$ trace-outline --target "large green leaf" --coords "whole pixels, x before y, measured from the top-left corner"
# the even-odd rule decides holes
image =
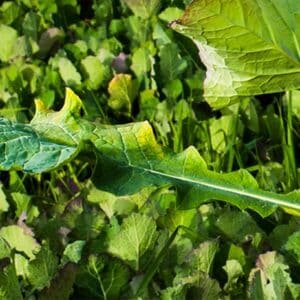
[[[286,195],[271,193],[259,189],[256,181],[246,170],[225,174],[221,174],[208,170],[206,164],[195,148],[191,147],[178,154],[166,150],[157,143],[151,127],[148,122],[144,122],[113,126],[89,122],[80,117],[81,101],[71,90],[67,90],[66,103],[60,112],[49,111],[42,107],[41,102],[37,102],[37,112],[30,125],[15,124],[1,118],[0,127],[0,142],[0,169],[22,169],[26,172],[40,172],[47,171],[64,163],[76,155],[83,145],[93,145],[98,159],[93,179],[96,185],[117,195],[129,195],[151,185],[160,186],[171,185],[177,187],[181,207],[186,209],[196,207],[205,202],[214,199],[228,202],[242,209],[250,208],[258,212],[261,216],[266,216],[273,212],[278,205],[300,210],[300,192],[296,191]]]
[[[186,10],[183,17],[171,24],[174,29],[192,38],[196,43],[199,49],[201,59],[207,68],[205,83],[205,98],[213,107],[218,108],[236,102],[239,98],[266,93],[280,92],[300,87],[300,29],[299,25],[300,15],[300,2],[293,0],[251,0],[247,1],[233,0],[210,0],[206,1],[194,0]]]
[[[147,250],[152,250],[155,242],[158,236],[156,229],[156,225],[153,219],[145,215],[137,214],[133,214],[125,219],[123,224],[118,232],[114,231],[109,235],[108,246],[108,252],[126,261],[133,268],[137,271],[140,270],[140,260]]]
[[[30,258],[34,258],[35,254],[34,253],[40,249],[40,246],[34,238],[30,235],[24,232],[24,231],[20,226],[14,225],[8,225],[10,226],[3,227],[1,228],[0,233],[0,238],[4,239],[6,242],[11,248],[16,250],[25,254]]]
[[[43,246],[40,250],[36,255],[35,259],[31,260],[28,265],[27,274],[28,281],[37,289],[40,290],[49,284],[52,279],[57,271],[58,263],[57,257],[52,253],[48,246]]]
[[[160,0],[124,0],[124,1],[133,12],[135,15],[140,17],[144,19],[146,19],[150,17],[157,12],[160,6]]]
[[[289,273],[289,266],[285,262],[282,256],[273,251],[274,252],[267,252],[258,256],[256,264],[258,268],[252,269],[249,279],[250,287],[250,299],[299,299],[300,293],[300,285],[292,283],[291,277]]]
[[[0,298],[6,300],[20,300],[24,299],[22,296],[16,272],[12,264],[0,269]]]
[[[181,197],[181,208],[188,208],[197,207],[202,203],[211,199],[222,200],[237,206],[242,209],[250,208],[265,216],[273,212],[276,205],[290,206],[296,208],[300,208],[300,195],[298,191],[285,195],[277,194],[260,190],[254,178],[244,170],[226,174],[220,174],[208,170],[205,162],[194,147],[190,147],[181,153],[175,154],[167,151],[157,144],[150,125],[146,122],[137,123],[119,126],[99,126],[93,130],[93,134],[90,138],[98,151],[98,164],[94,176],[94,181],[100,187],[119,195],[134,193],[146,186],[153,184],[161,186],[170,184],[176,186]]]
[[[73,157],[77,150],[79,141],[74,134],[74,130],[77,124],[72,118],[72,114],[78,110],[78,105],[76,105],[76,99],[73,94],[69,94],[63,108],[59,113],[55,113],[45,110],[41,101],[37,101],[37,111],[35,116],[31,123],[31,126],[22,124],[17,124],[5,119],[0,119],[0,170],[22,169],[26,172],[40,172],[54,168],[60,165],[69,159]],[[73,128],[72,132],[69,131]]]

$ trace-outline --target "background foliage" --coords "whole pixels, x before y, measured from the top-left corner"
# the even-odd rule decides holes
[[[300,294],[299,275],[299,218],[280,209],[264,219],[253,211],[241,211],[223,202],[206,204],[186,210],[178,210],[181,195],[176,188],[168,184],[158,188],[148,185],[137,194],[120,196],[103,191],[92,184],[91,177],[96,159],[83,150],[76,159],[51,172],[33,176],[16,171],[0,172],[0,299],[130,299],[136,297],[143,299],[243,299],[298,299]],[[193,42],[168,27],[169,22],[181,16],[188,1],[165,0],[131,1],[82,1],[64,0],[48,2],[19,0],[2,2],[0,9],[0,115],[12,121],[27,123],[32,119],[35,109],[33,100],[39,98],[45,107],[59,110],[62,106],[66,86],[71,87],[82,99],[84,119],[105,124],[121,124],[131,122],[149,120],[160,144],[178,153],[192,145],[198,150],[212,171],[229,172],[243,168],[251,172],[262,189],[279,193],[287,193],[299,188],[297,151],[299,147],[299,91],[248,98],[235,105],[214,112],[203,99],[202,83],[205,75],[205,69],[199,60],[198,51]]]

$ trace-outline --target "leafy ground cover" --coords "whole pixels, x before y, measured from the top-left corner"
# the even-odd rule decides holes
[[[300,243],[298,158],[300,118],[299,95],[299,22],[300,4],[296,1],[193,1],[165,0],[82,1],[64,0],[51,2],[20,0],[3,2],[0,7],[0,163],[0,299],[298,299],[300,295],[299,265],[300,261]]]

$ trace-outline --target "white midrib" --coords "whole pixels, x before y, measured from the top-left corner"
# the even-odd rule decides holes
[[[271,196],[265,195],[261,195],[255,192],[247,190],[242,190],[235,188],[225,186],[216,184],[212,182],[208,182],[203,180],[195,180],[191,178],[165,173],[151,169],[147,169],[142,167],[133,166],[131,167],[137,168],[149,173],[181,181],[186,182],[197,185],[199,185],[216,190],[222,191],[226,193],[229,193],[262,201],[277,205],[291,208],[295,209],[300,210],[300,204],[288,202]],[[266,191],[260,190],[260,192],[265,194],[268,193],[272,193]]]

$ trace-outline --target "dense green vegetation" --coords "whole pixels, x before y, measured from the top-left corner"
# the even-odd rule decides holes
[[[3,2],[0,7],[0,203],[0,299],[26,299],[298,299],[300,295],[300,230],[299,213],[300,205],[298,157],[300,120],[299,91],[300,54],[298,44],[300,40],[299,18],[300,6],[296,0],[240,1],[195,0],[184,12],[189,0],[97,0],[91,1],[57,0],[48,3],[44,1],[19,0]]]

